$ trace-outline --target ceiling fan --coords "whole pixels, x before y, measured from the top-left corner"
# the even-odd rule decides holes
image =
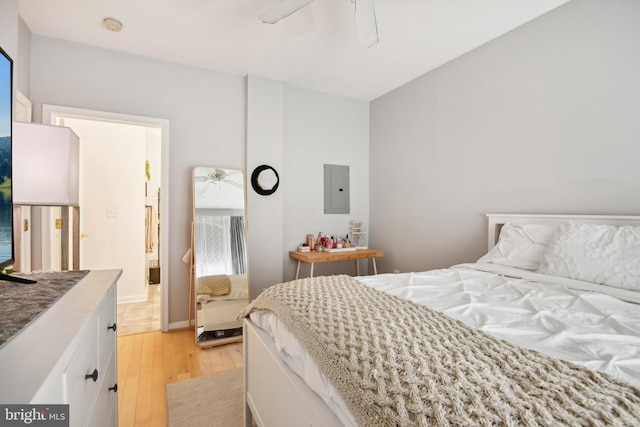
[[[223,183],[242,189],[243,185],[234,181],[228,178],[241,172],[239,171],[225,171],[225,170],[216,168],[214,171],[204,176],[198,176],[194,177],[194,182],[205,182],[207,183],[202,192],[203,196],[206,193],[212,183],[215,184],[217,183],[219,188],[221,188]]]
[[[374,5],[373,0],[350,0],[353,7],[353,13],[359,42],[361,46],[370,47],[378,43],[379,39]],[[266,11],[260,15],[260,20],[265,23],[274,24],[306,6],[315,0],[283,0],[282,2]]]

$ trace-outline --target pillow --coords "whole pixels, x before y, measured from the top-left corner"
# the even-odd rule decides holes
[[[623,289],[640,291],[640,226],[617,226],[575,223],[570,220],[561,225],[555,239],[550,245],[539,266],[538,272],[546,274],[611,286]]]
[[[231,282],[228,275],[211,275],[209,276],[204,276],[197,278],[197,294],[209,294],[215,296],[221,296],[225,295],[229,293],[231,289]]]
[[[485,255],[476,262],[481,263],[491,263],[529,270],[535,270],[538,266],[544,253],[559,227],[559,224],[529,224],[505,223],[501,229],[498,241],[494,247]]]

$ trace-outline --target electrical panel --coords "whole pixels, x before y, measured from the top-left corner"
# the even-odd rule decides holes
[[[324,214],[350,214],[350,198],[349,175],[349,166],[333,165],[324,164]]]

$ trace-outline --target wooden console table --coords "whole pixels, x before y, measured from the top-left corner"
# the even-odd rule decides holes
[[[356,264],[356,274],[360,276],[359,261],[361,259],[372,259],[374,274],[377,274],[376,258],[385,256],[383,251],[368,249],[358,249],[354,251],[334,252],[316,252],[312,251],[308,252],[290,251],[289,254],[291,258],[297,260],[296,277],[297,280],[299,276],[300,264],[302,262],[310,264],[310,277],[313,277],[314,265],[316,263],[344,261],[355,260]]]

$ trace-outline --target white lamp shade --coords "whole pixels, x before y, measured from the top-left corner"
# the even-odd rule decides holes
[[[69,127],[52,126],[32,123],[14,122],[12,140],[12,169],[13,205],[67,206],[79,206],[79,138]]]

